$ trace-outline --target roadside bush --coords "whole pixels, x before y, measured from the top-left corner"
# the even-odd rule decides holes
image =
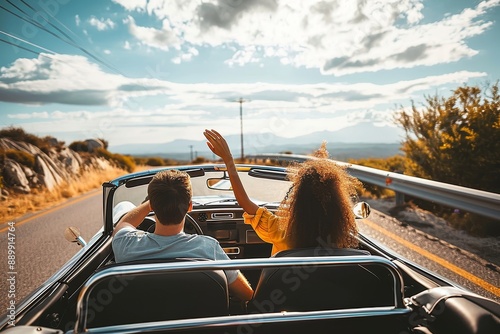
[[[17,162],[25,166],[30,168],[34,168],[35,163],[35,159],[34,156],[26,152],[18,150],[13,149],[9,149],[4,151],[4,150],[0,151],[0,161],[2,164],[4,163],[3,158],[8,158]]]
[[[401,149],[405,154],[409,163],[405,166],[416,176],[437,181],[493,192],[500,193],[500,87],[498,82],[483,89],[477,86],[463,86],[456,89],[451,96],[445,98],[437,95],[426,97],[426,104],[422,107],[412,102],[412,109],[401,107],[395,117],[395,122],[402,127],[405,132],[405,136]]]
[[[146,165],[147,158],[139,157],[134,157],[134,161],[136,165]]]
[[[500,226],[499,221],[488,218],[474,214],[470,213],[462,213],[455,209],[454,212],[450,214],[443,216],[453,227],[459,229],[464,230],[470,234],[481,237],[492,236],[500,236]]]
[[[145,165],[152,166],[163,166],[164,164],[164,160],[162,158],[156,157],[150,157],[152,158],[148,158],[145,162]]]
[[[118,154],[113,154],[113,158],[112,160],[117,163],[119,167],[128,171],[128,172],[132,172],[135,170],[136,166],[133,158],[129,156]]]
[[[83,141],[73,141],[69,146],[70,149],[76,152],[89,152],[89,148],[87,143]]]
[[[102,138],[98,138],[99,142],[100,140],[104,146],[105,149],[108,149],[109,143],[108,141]]]
[[[103,148],[99,148],[95,151],[96,155],[102,157],[111,162],[115,163],[118,167],[128,171],[128,172],[132,172],[134,171],[136,166],[134,158],[127,156],[119,154],[114,154]]]
[[[392,157],[386,158],[374,158],[362,159],[356,160],[352,159],[348,161],[349,163],[362,166],[393,172],[404,173],[405,169],[405,157],[398,155]],[[394,191],[379,186],[368,184],[364,184],[364,195],[379,198],[392,197],[395,195]]]
[[[164,158],[166,159],[163,159],[163,164],[166,166],[172,166],[179,165],[180,163],[179,161],[172,159],[168,158]]]
[[[205,158],[201,156],[197,157],[194,161],[193,159],[192,163],[197,164],[201,164],[206,162],[207,161],[206,158]]]
[[[11,127],[0,130],[0,137],[8,138],[14,141],[25,142],[33,145],[41,149],[43,152],[48,153],[51,147],[50,142],[48,137],[42,138],[32,134],[27,133],[21,128]]]

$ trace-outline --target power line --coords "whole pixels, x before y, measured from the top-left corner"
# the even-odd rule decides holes
[[[30,42],[23,39],[14,35],[10,34],[0,30],[0,34],[1,33],[8,36],[12,38],[20,41],[25,43],[36,47],[53,54],[55,54],[57,53],[53,51]],[[8,43],[15,46],[18,46],[13,43]],[[34,51],[33,51],[31,52],[36,52]]]
[[[72,65],[67,62],[62,60],[55,57],[50,56],[50,55],[35,51],[26,47],[21,46],[10,41],[0,38],[0,42],[1,42],[5,43],[34,54],[36,55],[63,63],[69,66],[71,66]],[[50,53],[55,56],[56,55],[58,55],[58,53],[35,44],[24,40],[20,38],[10,34],[0,31],[0,33],[2,33],[10,37],[21,41],[28,44],[39,48]]]
[[[1,38],[0,37],[0,42],[4,42],[5,43],[21,49],[34,54],[51,59],[56,59],[49,56],[43,54],[39,52],[31,50],[27,48],[13,43],[9,41],[5,40]]]
[[[120,71],[99,58],[81,46],[69,36],[51,23],[42,15],[41,16],[45,21],[66,37],[63,38],[57,34],[41,25],[41,24],[29,18],[29,14],[27,12],[15,5],[9,0],[6,1],[10,4],[23,14],[27,16],[27,18],[20,15],[8,9],[1,5],[0,4],[0,8],[28,23],[33,25],[57,38],[58,39],[78,49],[83,52],[90,57],[104,66],[110,69],[114,72],[124,76]],[[27,4],[23,1],[24,4],[28,6],[32,11],[37,12],[33,7]],[[14,43],[7,43],[12,45]]]

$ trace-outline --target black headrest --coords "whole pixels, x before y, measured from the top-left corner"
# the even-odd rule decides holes
[[[263,269],[260,279],[255,290],[254,297],[248,306],[251,311],[256,312],[301,311],[324,310],[380,306],[389,306],[394,305],[394,278],[388,269],[374,263],[375,264],[349,264],[321,266],[314,265],[297,267],[269,268]],[[354,249],[307,248],[288,250],[277,253],[277,257],[351,256],[349,255],[366,256],[371,254],[365,251]]]
[[[229,314],[229,299],[227,279],[223,270],[179,272],[170,272],[158,270],[151,272],[136,270],[151,263],[173,262],[198,260],[200,259],[167,259],[165,260],[152,260],[113,264],[99,270],[97,275],[105,275],[89,288],[84,299],[89,302],[84,307],[86,314],[86,328],[108,326],[122,324],[200,317],[216,316]],[[132,265],[134,270],[116,271],[116,266]],[[106,270],[117,272],[106,277]]]
[[[362,255],[370,255],[370,252],[364,250],[347,248],[337,248],[317,247],[312,248],[303,248],[291,249],[278,252],[273,257],[300,257],[323,256],[339,256]]]

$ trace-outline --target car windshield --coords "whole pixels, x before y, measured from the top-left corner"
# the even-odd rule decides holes
[[[275,179],[281,178],[285,175],[283,170],[279,172],[273,171],[260,170],[260,173],[256,173],[248,167],[239,169],[240,178],[247,193],[252,200],[259,204],[272,203],[279,204],[286,194],[290,187],[290,181]],[[191,181],[193,192],[193,201],[195,205],[219,204],[232,202],[236,203],[233,191],[231,190],[229,180],[223,170],[218,170],[204,169],[204,172],[191,174]],[[137,206],[146,199],[148,182],[154,173],[153,171],[146,177],[140,177],[121,184],[114,193],[113,202],[113,207],[122,202],[127,201]],[[207,180],[214,180],[212,186],[207,186]]]

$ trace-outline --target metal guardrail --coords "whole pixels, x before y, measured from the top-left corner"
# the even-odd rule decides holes
[[[483,191],[445,183],[404,175],[399,173],[380,170],[373,168],[350,164],[343,162],[335,161],[339,164],[348,166],[348,172],[353,176],[363,182],[383,187],[401,193],[462,210],[498,220],[500,220],[500,194]],[[293,161],[300,162],[313,158],[312,156],[299,155],[277,154],[260,154],[246,156],[247,159],[285,161],[289,162]]]

